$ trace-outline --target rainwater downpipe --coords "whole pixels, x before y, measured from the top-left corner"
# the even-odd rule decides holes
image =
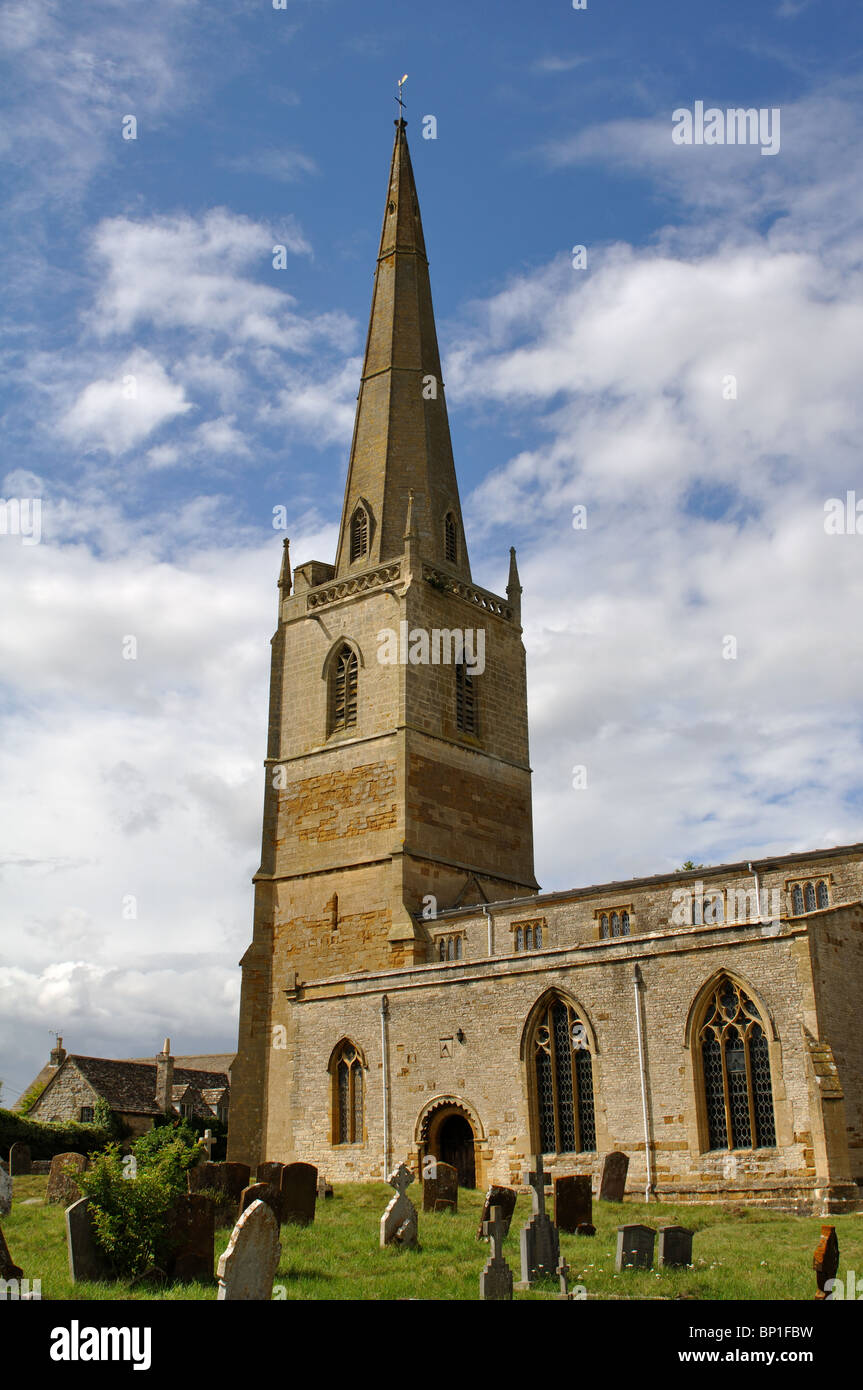
[[[647,1083],[645,1064],[643,1027],[643,1013],[641,996],[642,974],[637,962],[633,968],[640,1079],[646,1163],[646,1180],[645,1201],[650,1202],[653,1192],[653,1179],[648,1110]]]
[[[758,872],[753,863],[749,862],[748,867],[749,871],[753,874],[755,884],[757,908],[757,920],[760,922],[762,918],[762,907],[760,893],[760,886]]]
[[[389,1159],[390,1145],[389,1122],[389,1082],[387,1036],[387,1021],[389,1006],[388,997],[385,993],[381,999],[380,1011],[381,1027],[383,1104],[384,1148],[384,1180],[389,1176]]]
[[[490,958],[494,953],[494,941],[493,918],[487,906],[483,904],[482,910],[486,918],[487,924],[487,954]]]

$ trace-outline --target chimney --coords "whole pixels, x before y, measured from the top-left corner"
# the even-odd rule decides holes
[[[163,1113],[168,1114],[172,1112],[172,1096],[174,1061],[170,1053],[170,1038],[165,1038],[163,1049],[156,1059],[156,1079],[155,1100],[158,1107]]]
[[[57,1034],[56,1043],[50,1054],[50,1065],[56,1068],[60,1067],[66,1059],[67,1054],[63,1046],[63,1037]]]

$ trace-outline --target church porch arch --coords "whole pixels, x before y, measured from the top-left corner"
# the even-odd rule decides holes
[[[423,1161],[430,1155],[457,1168],[459,1186],[472,1188],[482,1184],[486,1137],[477,1112],[470,1102],[459,1096],[446,1095],[433,1098],[420,1111],[415,1128],[415,1140],[419,1172],[423,1173]]]

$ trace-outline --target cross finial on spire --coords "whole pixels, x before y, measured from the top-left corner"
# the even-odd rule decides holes
[[[408,77],[407,72],[397,83],[398,89],[396,100],[400,108],[399,119],[403,123],[405,106],[402,95],[402,88]]]

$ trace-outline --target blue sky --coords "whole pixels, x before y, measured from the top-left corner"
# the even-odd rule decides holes
[[[496,591],[505,584],[508,545],[517,544],[525,592],[538,877],[546,889],[666,870],[688,857],[712,862],[861,839],[861,535],[826,535],[824,501],[863,486],[860,464],[861,20],[854,2],[663,3],[365,5],[177,0],[69,5],[36,1],[0,5],[3,82],[2,497],[42,499],[42,543],[0,535],[4,826],[0,1035],[9,1096],[30,1077],[58,1027],[74,1050],[141,1056],[170,1033],[182,1051],[233,1045],[240,956],[251,933],[251,874],[257,865],[268,658],[281,537],[271,526],[273,506],[287,506],[294,561],[332,558],[401,76],[430,262],[452,429],[475,577]],[[672,111],[695,105],[781,110],[781,147],[673,145]],[[572,268],[573,245],[587,246],[587,269]],[[587,506],[587,529],[572,528],[573,506]],[[272,268],[274,244],[288,247],[286,269]],[[587,767],[587,788],[572,788],[573,766]],[[122,139],[124,116],[136,117],[137,139]],[[139,642],[136,661],[121,657],[127,635]],[[425,116],[436,117],[437,139],[421,138]]]

